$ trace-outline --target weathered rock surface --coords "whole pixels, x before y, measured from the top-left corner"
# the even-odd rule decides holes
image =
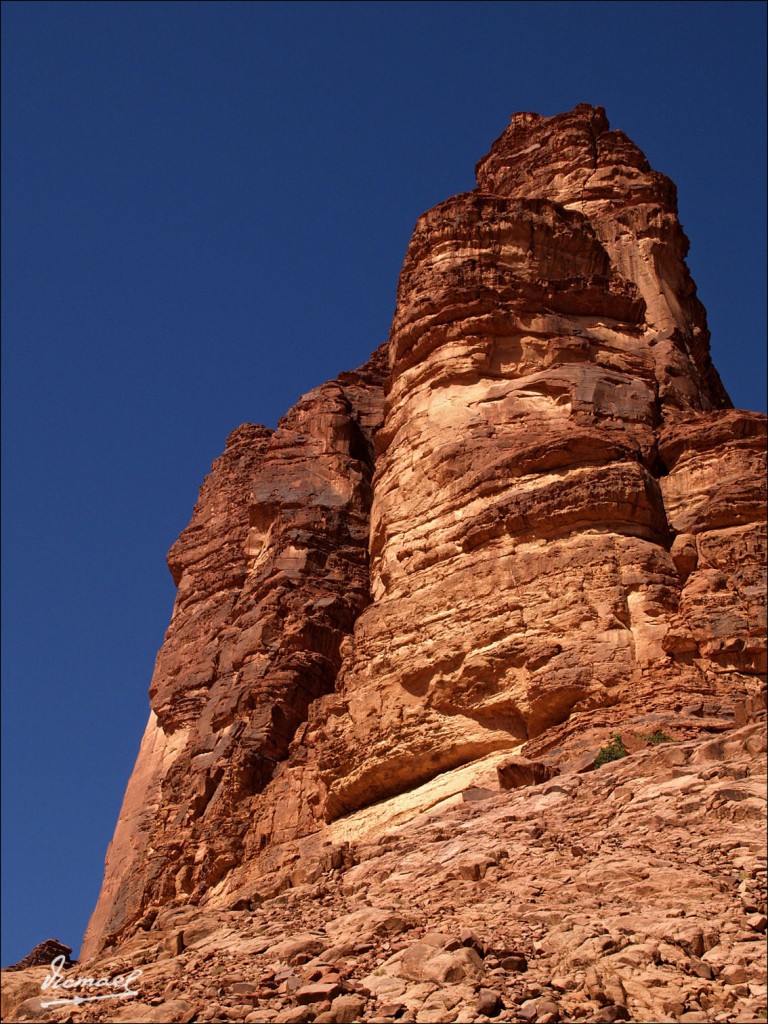
[[[10,993],[4,1020],[261,1022],[344,1021],[478,1022],[490,1015],[497,1021],[570,1021],[760,1021],[765,1002],[766,802],[765,711],[746,725],[709,738],[650,746],[590,773],[566,772],[544,783],[471,802],[444,796],[452,776],[466,776],[468,765],[425,784],[421,809],[402,821],[399,796],[379,805],[377,819],[357,811],[356,839],[339,865],[246,909],[169,908],[110,953],[75,968],[79,975],[113,975],[140,968],[136,999],[40,1011],[39,968],[13,974],[21,999]],[[488,865],[482,874],[468,879],[461,865],[481,856]],[[172,948],[168,940],[180,932],[189,942]]]
[[[54,958],[63,957],[64,966],[69,967],[73,962],[70,955],[74,950],[56,939],[48,939],[36,945],[33,950],[18,962],[3,969],[5,971],[17,971],[40,966],[49,966]]]
[[[382,349],[365,366],[305,395],[274,431],[247,423],[233,432],[205,482],[191,522],[169,553],[168,563],[179,588],[173,618],[158,658],[150,691],[152,711],[107,859],[104,886],[86,937],[84,951],[92,952],[132,923],[174,901],[186,903],[214,890],[221,878],[241,860],[245,833],[259,820],[253,801],[270,779],[313,700],[333,689],[341,658],[340,645],[369,599],[367,543],[373,457],[371,436],[381,420],[385,358]]]
[[[526,758],[510,758],[498,766],[497,771],[499,784],[502,789],[514,789],[545,782],[557,773],[557,769],[541,762],[531,761]]]
[[[613,883],[555,843],[546,858],[527,825],[510,852],[504,815],[519,804],[558,832],[578,834],[607,874],[614,845],[653,867],[647,835],[670,851],[668,885],[635,878],[626,862],[615,869],[638,946],[654,941],[652,901],[679,885],[681,915],[693,916],[691,884],[671,838],[682,805],[701,815],[700,791],[719,826],[712,843],[743,829],[747,851],[755,841],[755,786],[740,781],[754,776],[755,731],[717,754],[719,788],[704,774],[687,790],[690,758],[704,736],[728,735],[765,675],[765,416],[733,410],[710,359],[706,316],[684,261],[688,244],[677,218],[675,188],[621,132],[611,131],[602,109],[583,105],[555,118],[519,113],[478,165],[478,189],[450,199],[420,217],[406,255],[389,345],[363,367],[305,395],[274,432],[248,424],[233,433],[202,490],[193,518],[168,557],[180,593],[152,683],[150,720],[107,859],[104,884],[82,955],[161,947],[205,976],[215,957],[247,956],[306,967],[259,1020],[337,1019],[353,1011],[337,999],[356,994],[416,1020],[474,1020],[480,1004],[530,1020],[578,1012],[565,995],[578,988],[591,1011],[618,1020],[628,999],[637,1013],[707,1013],[696,995],[668,1005],[605,972],[586,982],[581,970],[609,956],[594,930]],[[526,906],[526,873],[568,890],[563,928],[589,927],[575,948],[595,939],[578,964],[559,950],[551,972],[508,994],[504,961],[552,954],[499,925],[497,968],[451,947],[461,923],[482,930],[492,903],[465,899],[467,887],[501,885],[511,857],[517,866],[493,898]],[[407,848],[425,867],[409,872],[387,853],[361,884],[374,909],[398,915],[429,890],[440,919],[399,925],[445,934],[447,946],[408,952],[386,931],[334,930],[321,906],[302,908],[301,898],[321,901],[327,879],[334,919],[371,908],[339,897],[361,862],[361,836],[405,828]],[[626,844],[608,842],[620,807],[598,782],[624,770],[608,765],[591,774],[597,752],[619,732],[643,781],[642,816],[627,810]],[[540,766],[521,789],[499,796],[497,769],[514,754]],[[420,817],[448,800],[450,828],[468,829],[466,844],[432,837]],[[344,990],[332,972],[352,955],[361,989]],[[256,950],[266,936],[305,943],[291,954]],[[648,985],[670,989],[681,981],[676,967]],[[748,1007],[749,991],[710,1005]],[[588,843],[591,822],[605,831],[601,844]],[[535,927],[554,928],[554,902]],[[701,880],[707,907],[721,890]],[[282,997],[309,986],[299,1005]],[[205,1017],[218,1019],[209,991]],[[465,986],[452,1004],[449,985]]]
[[[311,762],[278,783],[279,803],[318,793],[328,820],[411,787],[436,773],[528,739],[565,757],[552,730],[564,722],[583,732],[590,712],[643,730],[650,714],[671,729],[686,727],[704,700],[716,715],[726,714],[765,670],[764,517],[765,416],[733,411],[709,358],[706,319],[683,259],[688,246],[676,216],[675,189],[621,133],[610,132],[602,110],[582,106],[558,119],[519,114],[478,167],[478,190],[446,201],[420,218],[405,259],[390,343],[391,379],[383,428],[378,432],[370,547],[372,600],[355,625],[334,693],[310,708],[311,751],[297,747],[297,760]]]

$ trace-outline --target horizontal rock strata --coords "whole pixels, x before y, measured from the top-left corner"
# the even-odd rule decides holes
[[[205,482],[191,522],[170,551],[168,563],[179,588],[173,618],[158,658],[150,691],[152,712],[107,857],[104,886],[83,947],[89,951],[171,902],[199,899],[242,859],[243,843],[254,813],[252,805],[282,759],[311,702],[332,689],[341,660],[340,647],[369,598],[367,541],[373,455],[372,436],[381,419],[385,362],[381,350],[365,366],[305,395],[274,430],[247,424],[234,431]]]
[[[519,113],[477,167],[478,189],[445,201],[419,218],[403,264],[389,345],[362,368],[306,395],[273,432],[249,424],[235,431],[201,493],[193,518],[168,557],[180,593],[151,687],[152,715],[107,859],[104,888],[89,928],[84,954],[125,940],[171,906],[247,907],[279,888],[345,864],[328,836],[370,805],[408,793],[442,773],[514,750],[551,773],[591,769],[600,746],[619,727],[640,749],[654,732],[685,741],[732,726],[735,706],[757,690],[765,673],[765,416],[733,410],[710,358],[706,317],[685,263],[688,244],[677,217],[675,188],[623,133],[611,130],[602,109],[582,105],[555,118]]]

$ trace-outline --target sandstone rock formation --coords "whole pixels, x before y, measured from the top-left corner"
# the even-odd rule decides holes
[[[603,110],[580,107],[557,119],[518,114],[478,167],[478,191],[450,199],[419,219],[404,263],[390,344],[391,384],[378,449],[371,531],[372,602],[359,619],[334,695],[310,711],[327,816],[332,818],[487,752],[543,733],[581,711],[621,704],[621,720],[663,709],[680,712],[706,694],[721,708],[743,693],[752,673],[764,671],[758,637],[764,630],[764,604],[756,585],[765,545],[759,491],[765,419],[733,412],[709,358],[705,317],[683,259],[688,246],[676,216],[674,185],[654,171],[624,134],[609,131]],[[706,554],[684,583],[671,551],[680,535]],[[715,576],[727,594],[726,609],[716,593]]]
[[[152,714],[107,858],[104,886],[86,936],[83,957],[119,948],[192,913],[249,913],[284,890],[351,868],[359,816],[396,803],[421,787],[489,763],[488,776],[474,777],[475,799],[498,787],[496,768],[512,751],[566,773],[590,769],[601,746],[617,729],[635,737],[639,757],[653,731],[686,743],[733,727],[734,706],[758,690],[765,673],[764,508],[765,416],[733,410],[711,361],[705,314],[684,261],[688,243],[677,220],[675,188],[621,132],[610,130],[603,109],[583,105],[555,118],[519,113],[477,167],[478,188],[436,206],[418,220],[401,275],[390,341],[365,366],[305,395],[274,432],[249,424],[235,431],[204,485],[192,521],[168,556],[180,592],[151,686]],[[424,985],[453,970],[475,985],[482,974],[474,959],[433,962],[419,953],[411,962]],[[524,790],[503,795],[507,801],[526,800]]]
[[[179,589],[173,617],[157,661],[150,693],[153,708],[107,858],[104,886],[86,938],[85,950],[97,948],[104,938],[169,903],[200,898],[242,859],[244,838],[251,825],[251,799],[266,785],[313,701],[333,689],[340,662],[340,645],[368,600],[367,538],[373,464],[372,435],[381,419],[384,352],[380,349],[365,366],[305,395],[274,431],[248,424],[235,430],[204,484],[191,522],[171,549],[167,562]]]

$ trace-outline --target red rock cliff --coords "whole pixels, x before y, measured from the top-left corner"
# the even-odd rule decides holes
[[[554,118],[519,113],[477,166],[478,189],[445,201],[419,219],[404,261],[388,352],[386,399],[384,355],[305,396],[274,432],[248,425],[235,431],[204,485],[193,518],[168,557],[180,593],[151,687],[152,714],[109,852],[102,894],[89,926],[84,955],[117,941],[169,904],[206,901],[223,907],[256,897],[271,876],[281,885],[325,855],[327,823],[485,754],[518,746],[556,762],[577,764],[595,729],[660,726],[682,736],[727,718],[765,672],[764,509],[765,416],[734,411],[710,359],[706,316],[684,261],[688,244],[677,218],[675,188],[622,132],[610,130],[603,109],[583,105]]]
[[[169,552],[168,563],[179,590],[173,615],[150,687],[151,715],[107,856],[103,889],[87,932],[84,953],[97,948],[164,904],[200,899],[242,860],[254,799],[267,784],[313,700],[333,689],[341,658],[340,645],[369,599],[367,540],[373,466],[372,434],[381,421],[385,356],[380,349],[366,365],[305,395],[273,431],[250,423],[235,429],[204,483],[191,522]]]

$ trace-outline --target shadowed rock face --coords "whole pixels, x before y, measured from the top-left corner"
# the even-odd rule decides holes
[[[373,466],[372,433],[381,421],[386,354],[380,349],[365,366],[305,395],[273,431],[250,423],[235,429],[204,483],[191,522],[169,552],[168,563],[179,589],[173,617],[157,660],[150,691],[152,711],[108,854],[102,894],[86,935],[86,952],[168,902],[198,900],[241,860],[254,800],[271,777],[313,700],[332,690],[341,661],[340,644],[369,600],[367,540]]]
[[[73,949],[55,939],[49,939],[36,945],[32,951],[15,964],[2,969],[5,971],[21,971],[31,968],[42,966],[49,967],[54,958],[61,956],[63,966],[70,967],[73,963],[70,957]]]
[[[388,384],[381,349],[366,366],[306,395],[273,432],[249,424],[235,431],[204,485],[192,521],[168,556],[180,593],[152,684],[152,715],[107,859],[104,888],[89,928],[84,956],[177,901],[229,906],[244,892],[256,893],[270,871],[294,872],[299,839],[304,866],[322,855],[326,823],[494,751],[527,745],[523,754],[574,764],[595,730],[647,722],[689,734],[727,716],[765,671],[764,508],[765,416],[733,410],[709,357],[707,320],[684,261],[688,243],[677,220],[675,188],[622,133],[610,130],[603,109],[583,105],[555,118],[519,113],[477,167],[478,188],[438,205],[419,219],[404,262],[388,350]]]

